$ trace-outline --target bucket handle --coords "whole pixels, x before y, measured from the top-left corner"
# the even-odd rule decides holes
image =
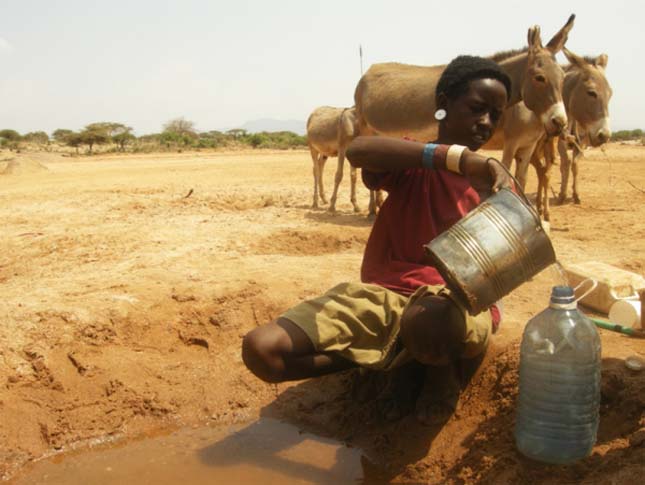
[[[515,189],[519,191],[519,193],[525,202],[529,210],[535,219],[539,227],[543,230],[542,222],[539,215],[536,210],[528,199],[521,185],[518,180],[514,177],[508,168],[502,163],[494,157],[488,157],[486,160],[487,163],[490,159],[495,162],[504,169],[504,170],[515,183]]]

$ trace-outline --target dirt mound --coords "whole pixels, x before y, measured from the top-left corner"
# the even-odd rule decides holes
[[[3,175],[22,175],[39,173],[48,171],[48,168],[39,162],[31,159],[13,159],[8,162],[4,170],[0,174]]]
[[[234,212],[255,210],[270,207],[280,207],[285,208],[296,207],[299,203],[298,199],[288,195],[276,195],[258,192],[253,194],[235,193],[229,193],[222,191],[222,193],[212,196],[204,196],[200,194],[191,192],[182,198],[174,201],[174,205],[185,209],[204,208],[216,211],[229,211]]]
[[[641,383],[642,375],[627,370],[622,359],[607,358],[602,361],[602,395],[598,439],[590,457],[568,466],[545,465],[525,458],[516,449],[513,435],[518,388],[519,340],[509,345],[492,349],[461,395],[456,412],[447,422],[429,426],[421,426],[412,415],[395,422],[387,422],[379,415],[373,401],[361,404],[354,399],[352,390],[358,381],[367,377],[357,371],[350,371],[340,376],[332,376],[291,387],[264,410],[267,415],[277,415],[310,431],[347,442],[364,449],[366,458],[363,468],[369,483],[420,483],[463,484],[480,483],[509,485],[519,483],[606,483],[607,477],[621,476],[621,483],[637,483],[645,455],[645,391]]]
[[[337,231],[330,233],[318,231],[280,230],[273,233],[261,239],[254,244],[253,248],[260,254],[310,255],[326,254],[352,250],[357,251],[362,251],[366,241],[363,233],[359,234],[354,234],[347,232],[340,234]]]

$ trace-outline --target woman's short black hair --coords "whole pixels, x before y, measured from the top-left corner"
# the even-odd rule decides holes
[[[506,88],[508,98],[511,94],[511,81],[509,77],[500,67],[496,62],[490,59],[474,56],[463,55],[457,57],[450,62],[442,74],[436,87],[435,94],[436,98],[442,93],[447,97],[452,100],[467,92],[468,88],[468,83],[473,80],[482,79],[495,79],[503,83]]]

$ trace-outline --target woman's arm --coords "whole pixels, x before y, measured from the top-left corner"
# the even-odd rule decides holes
[[[346,151],[346,157],[353,166],[367,169],[374,172],[380,172],[396,170],[404,170],[410,168],[417,168],[421,166],[423,152],[425,144],[419,142],[379,136],[359,136],[350,143]]]
[[[379,136],[359,136],[352,141],[346,151],[346,157],[353,166],[366,169],[375,172],[389,171],[423,167],[423,156],[426,143]],[[466,148],[462,152],[459,162],[460,172],[470,180],[472,185],[479,191],[497,191],[503,187],[510,187],[510,181],[507,173],[497,162]],[[445,150],[442,150],[443,155],[434,157],[433,168],[439,170],[447,170],[446,163]]]

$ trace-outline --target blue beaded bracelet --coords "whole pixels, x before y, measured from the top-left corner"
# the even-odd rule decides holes
[[[433,159],[435,150],[438,145],[433,143],[429,143],[424,146],[422,160],[422,167],[428,169],[434,169],[434,161]]]

